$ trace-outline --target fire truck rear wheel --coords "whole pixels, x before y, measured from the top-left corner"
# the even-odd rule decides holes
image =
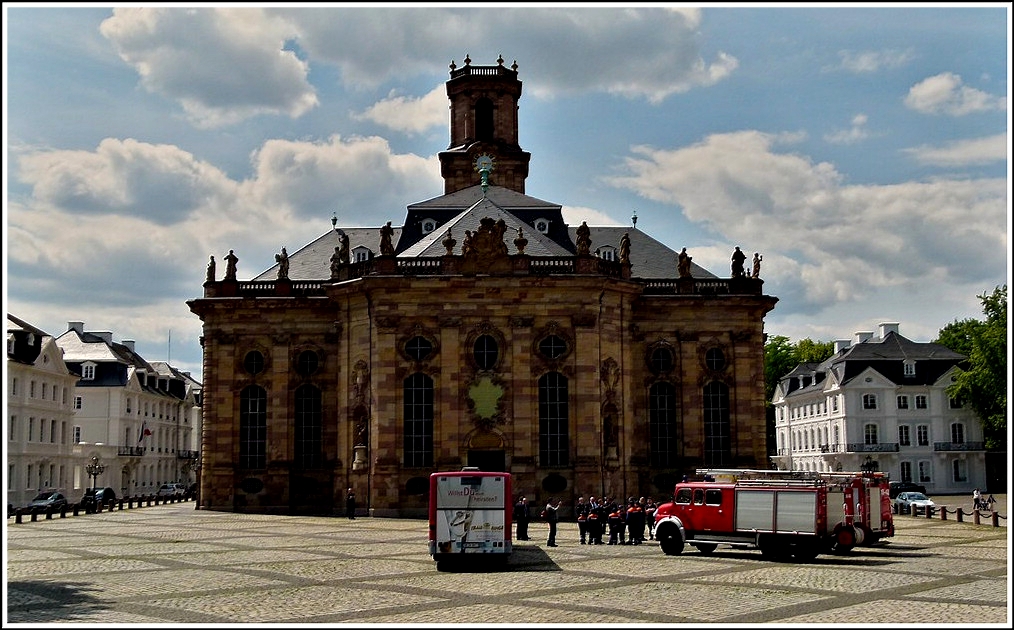
[[[661,527],[656,533],[656,538],[662,551],[667,555],[678,555],[682,553],[684,546],[684,540],[677,527],[670,524],[670,525]]]

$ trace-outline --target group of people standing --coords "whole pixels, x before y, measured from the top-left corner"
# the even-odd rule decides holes
[[[600,500],[592,495],[586,502],[582,495],[574,507],[580,535],[580,544],[638,545],[644,542],[646,532],[649,540],[653,539],[654,527],[654,517],[657,506],[652,499],[630,497],[625,501],[604,497]],[[608,543],[603,543],[603,538],[608,531]]]
[[[626,501],[605,497],[598,499],[593,495],[587,499],[581,495],[574,507],[574,514],[578,525],[581,544],[636,545],[644,543],[646,533],[649,540],[653,539],[654,527],[654,517],[657,506],[653,499],[629,497]],[[513,519],[516,525],[516,540],[523,541],[530,540],[528,529],[533,516],[526,497],[521,494],[514,506]],[[560,501],[552,496],[538,516],[549,525],[547,547],[557,547],[556,538]]]

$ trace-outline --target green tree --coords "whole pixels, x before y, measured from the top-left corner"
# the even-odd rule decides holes
[[[936,342],[967,356],[967,366],[958,373],[956,381],[947,389],[948,395],[964,402],[976,413],[983,423],[986,447],[992,449],[1005,445],[1007,417],[1007,285],[996,287],[992,293],[977,296],[982,303],[985,321],[971,320],[956,321],[942,329]]]
[[[764,358],[767,434],[769,454],[773,454],[775,442],[775,418],[772,398],[779,379],[802,363],[819,363],[833,355],[833,342],[816,342],[808,338],[792,344],[786,336],[771,336],[766,340]]]

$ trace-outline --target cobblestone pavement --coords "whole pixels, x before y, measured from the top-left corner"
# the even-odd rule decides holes
[[[557,548],[545,547],[546,524],[531,525],[532,541],[518,543],[506,568],[483,562],[469,571],[438,571],[427,550],[427,524],[421,520],[272,516],[199,511],[190,502],[18,524],[8,518],[6,529],[6,579],[4,624],[187,624],[254,623],[277,625],[316,623],[349,624],[495,625],[558,624],[593,625],[696,624],[845,624],[849,626],[963,624],[1009,626],[1009,528],[907,516],[896,516],[896,536],[880,546],[858,549],[846,556],[824,555],[807,564],[763,561],[759,552],[721,547],[709,558],[688,547],[681,556],[665,556],[652,540],[641,546],[580,546],[575,523],[560,523]]]

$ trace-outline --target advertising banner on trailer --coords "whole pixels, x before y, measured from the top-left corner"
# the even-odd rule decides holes
[[[511,550],[509,509],[510,489],[509,475],[503,474],[461,473],[435,473],[431,479],[430,515],[431,519],[431,554],[436,555],[471,553],[494,553],[509,554]]]

